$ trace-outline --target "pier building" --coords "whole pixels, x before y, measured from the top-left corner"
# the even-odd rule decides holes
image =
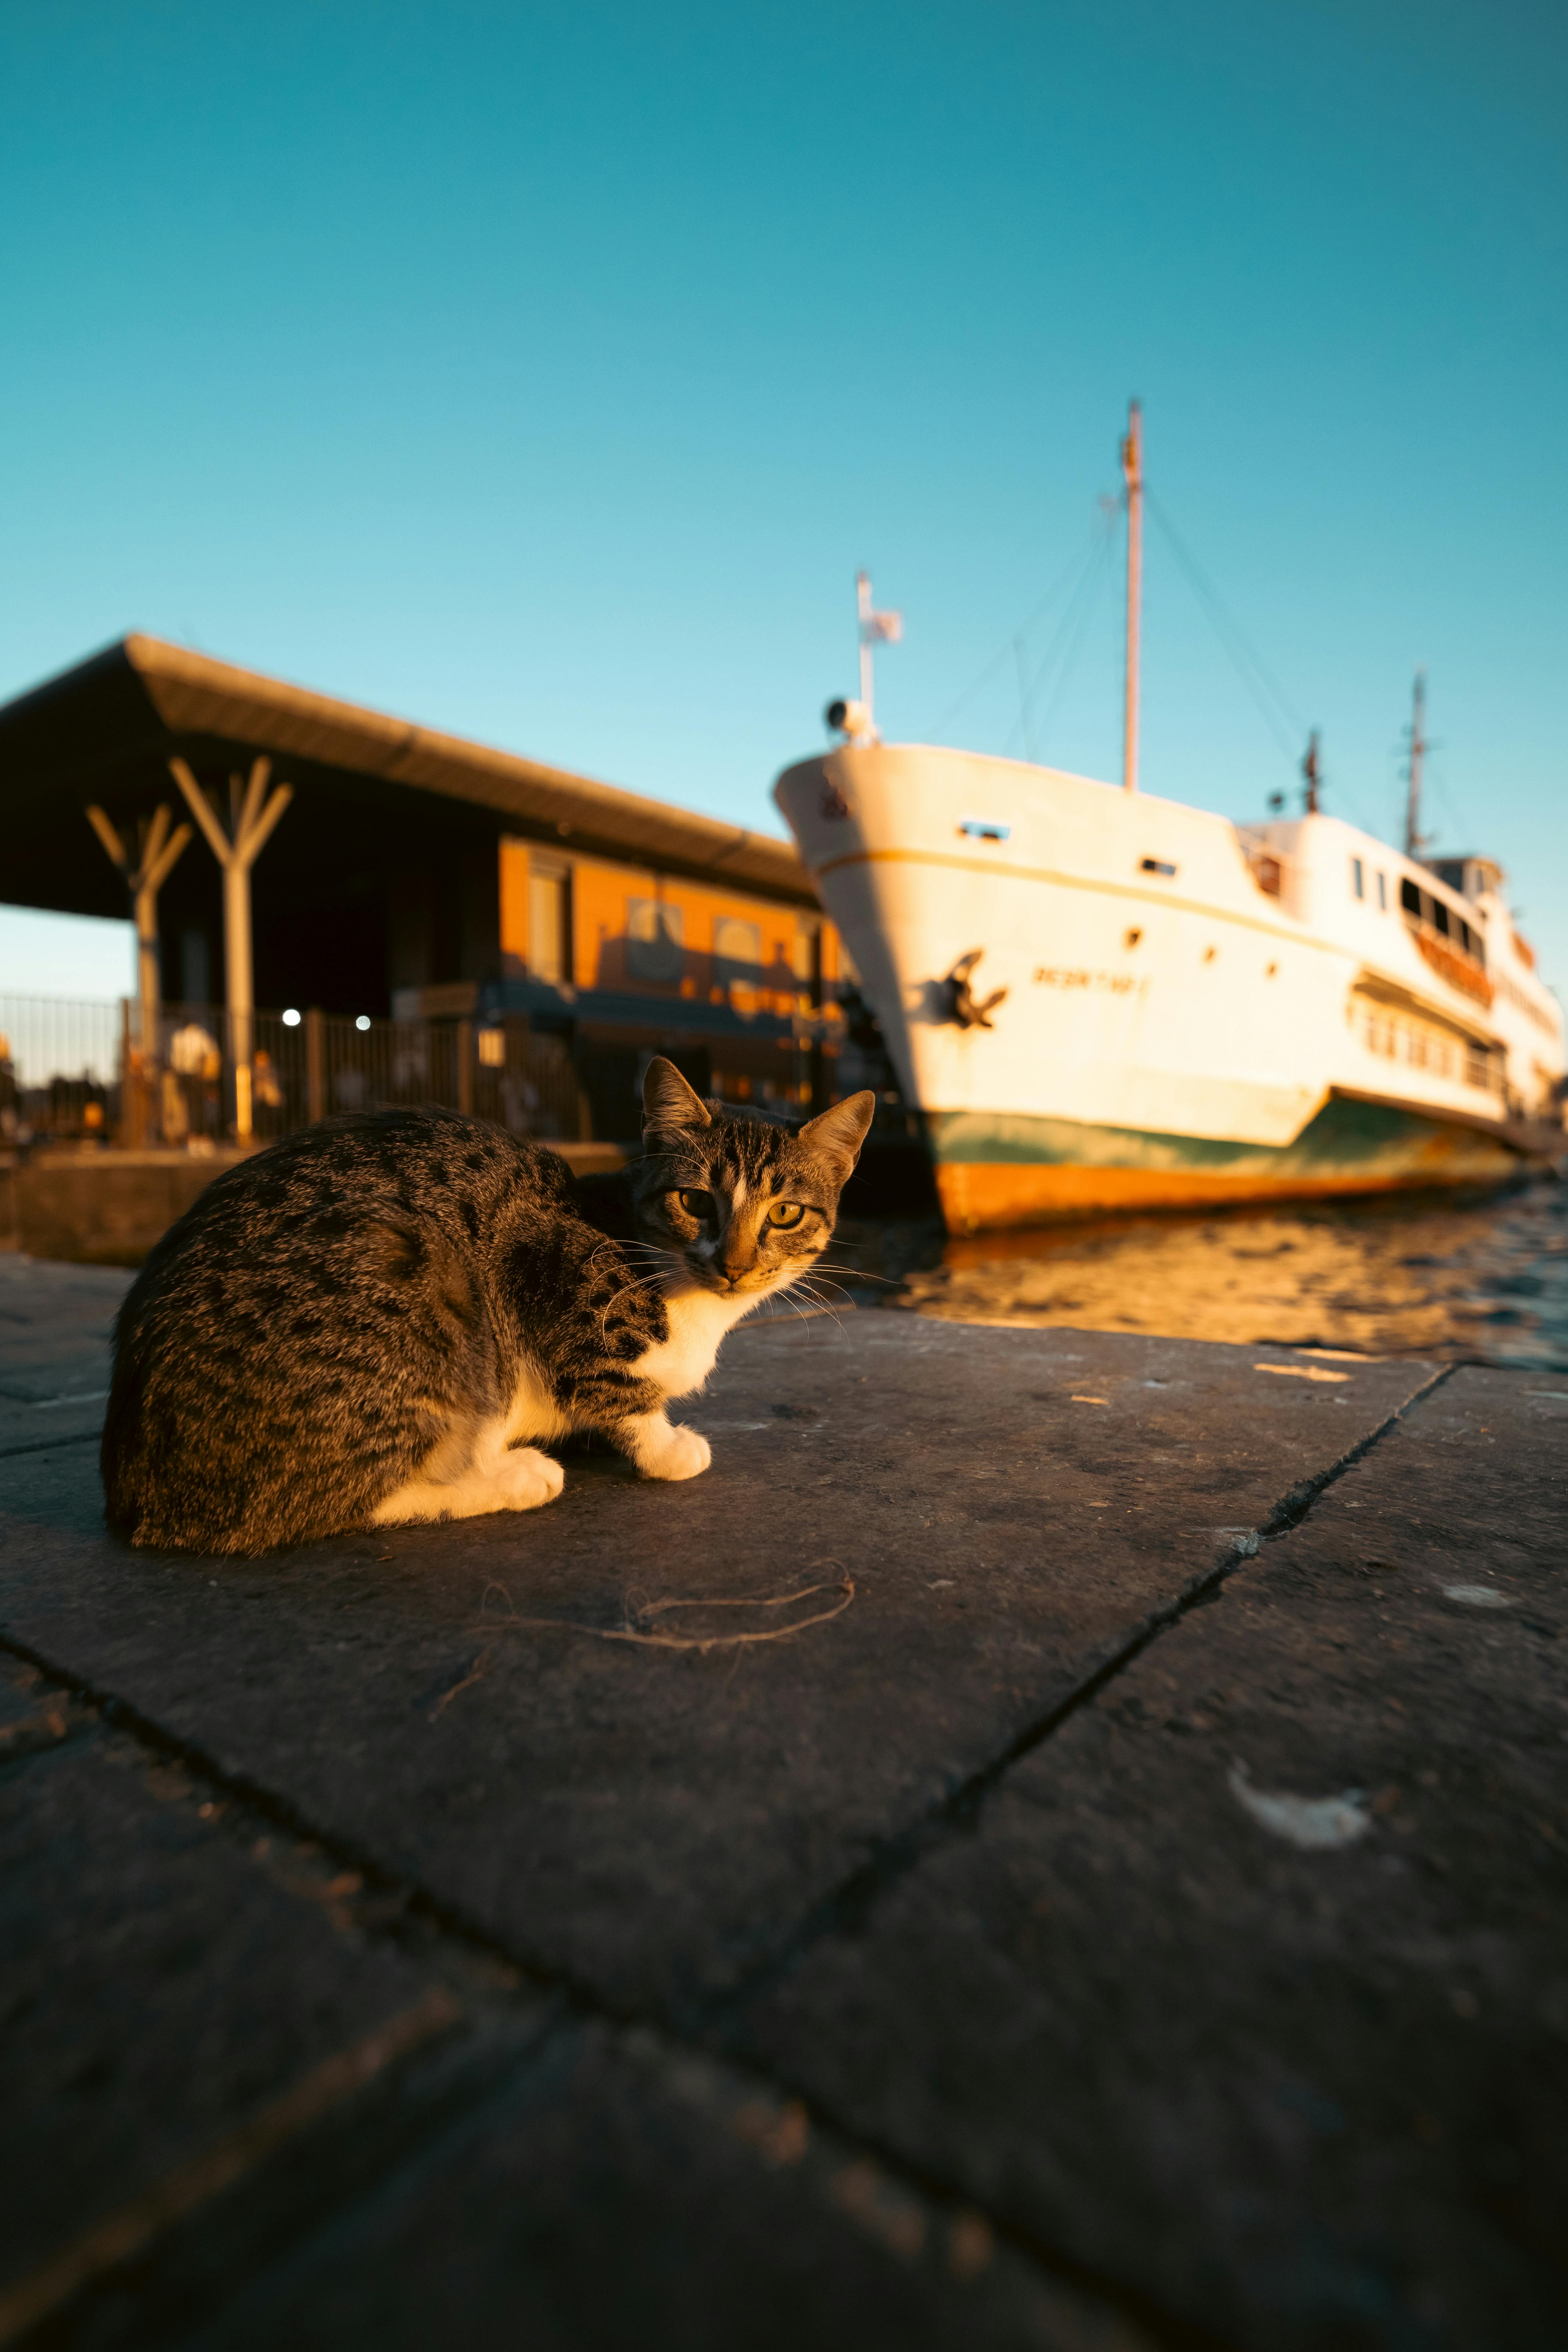
[[[701,1090],[795,1108],[826,1106],[839,1088],[841,948],[794,845],[536,761],[443,733],[137,633],[0,708],[0,811],[7,902],[94,915],[124,916],[126,868],[117,872],[85,814],[95,805],[127,845],[162,803],[186,815],[170,761],[179,761],[216,804],[263,760],[292,795],[252,869],[255,1005],[346,1015],[503,1024],[557,1040],[574,1074],[584,1133],[616,1140],[637,1133],[639,1074],[651,1052],[667,1053]],[[225,996],[223,875],[207,845],[194,838],[161,882],[158,904],[159,991],[165,1003],[212,1004]]]

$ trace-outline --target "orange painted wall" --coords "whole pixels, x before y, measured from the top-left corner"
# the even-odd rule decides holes
[[[572,874],[574,977],[577,986],[647,993],[652,1003],[694,994],[701,984],[700,968],[713,954],[717,926],[728,917],[754,924],[761,936],[763,966],[780,984],[732,991],[738,1009],[790,1013],[809,977],[809,929],[821,927],[824,980],[837,980],[841,971],[837,934],[825,916],[774,904],[739,891],[689,882],[606,859],[546,854],[552,873],[567,862]],[[699,977],[689,972],[677,989],[627,977],[624,953],[630,900],[653,898],[681,910],[687,961],[699,966]],[[508,836],[500,845],[500,943],[504,958],[527,967],[530,844]]]
[[[526,968],[528,950],[529,845],[525,841],[502,836],[500,847],[500,939],[503,957],[515,957],[521,965]]]

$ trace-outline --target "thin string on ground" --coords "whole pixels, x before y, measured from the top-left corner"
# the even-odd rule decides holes
[[[639,1630],[630,1623],[618,1628],[595,1627],[574,1620],[521,1614],[511,1608],[504,1616],[481,1610],[482,1630],[552,1630],[579,1634],[588,1638],[638,1646],[705,1653],[713,1649],[735,1648],[785,1639],[811,1627],[830,1622],[845,1612],[855,1599],[855,1581],[842,1570],[837,1584],[817,1583],[784,1595],[673,1599],[649,1603],[634,1612],[644,1622],[673,1610],[744,1608],[771,1611],[785,1609],[834,1591],[840,1596],[828,1607],[786,1624],[731,1633],[690,1636]],[[511,1596],[505,1587],[493,1583],[486,1588],[485,1601],[492,1591],[502,1591],[510,1604]],[[836,1560],[824,1560],[812,1565],[842,1568]]]

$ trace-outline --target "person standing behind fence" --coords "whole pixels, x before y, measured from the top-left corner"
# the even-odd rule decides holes
[[[201,1024],[193,1019],[175,1031],[170,1042],[169,1066],[181,1082],[186,1129],[207,1135],[216,1134],[219,1125],[218,1088],[222,1075],[222,1054],[216,1040]],[[166,1104],[165,1139],[174,1140],[168,1128]]]

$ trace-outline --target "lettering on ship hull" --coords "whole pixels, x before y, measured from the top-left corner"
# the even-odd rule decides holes
[[[1115,994],[1129,994],[1139,989],[1147,990],[1149,983],[1147,977],[1136,981],[1132,975],[1058,966],[1036,968],[1032,975],[1034,983],[1068,990],[1100,989]]]

